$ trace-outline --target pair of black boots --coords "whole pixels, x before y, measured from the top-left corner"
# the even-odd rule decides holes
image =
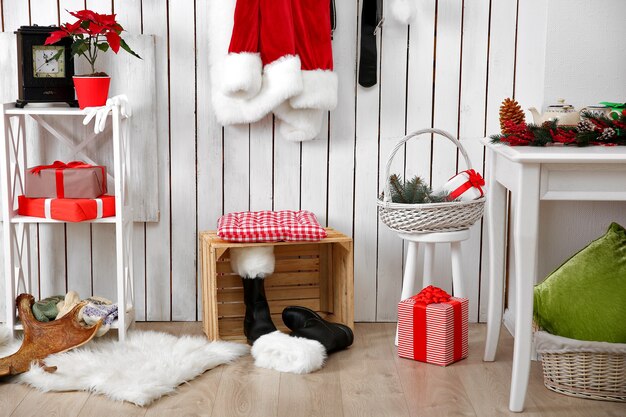
[[[328,353],[344,349],[353,344],[353,333],[351,329],[343,324],[333,323],[325,320],[315,312],[305,307],[292,306],[284,309],[282,315],[283,322],[292,331],[291,335],[318,341],[323,345]],[[244,333],[249,344],[253,344],[259,337],[277,330],[272,321],[269,308],[264,289],[264,279],[259,278],[253,279],[243,278],[244,300],[246,307],[244,322]]]

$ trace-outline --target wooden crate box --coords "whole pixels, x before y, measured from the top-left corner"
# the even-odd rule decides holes
[[[230,247],[273,246],[276,259],[275,270],[273,274],[265,278],[265,288],[274,324],[279,330],[288,331],[282,322],[281,313],[284,308],[291,305],[304,306],[316,311],[323,317],[331,321],[343,323],[354,328],[353,287],[353,248],[352,239],[332,229],[327,229],[327,238],[321,241],[315,242],[238,243],[221,240],[215,231],[200,232],[200,253],[203,299],[203,312],[202,316],[204,332],[210,340],[234,340],[245,341],[243,330],[243,319],[245,311],[241,278],[233,272],[230,266]]]

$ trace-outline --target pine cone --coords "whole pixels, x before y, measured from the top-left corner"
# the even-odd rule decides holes
[[[525,118],[524,113],[520,106],[518,102],[510,98],[506,98],[502,103],[499,113],[499,117],[501,130],[504,135],[509,133],[505,126],[505,121],[510,121],[516,124],[520,124],[525,122]]]
[[[591,132],[595,130],[595,126],[591,121],[587,119],[583,119],[583,120],[579,122],[577,126],[577,130],[580,132]]]
[[[599,141],[605,141],[609,140],[615,136],[617,134],[616,133],[615,129],[608,127],[603,130],[601,135],[598,138]]]

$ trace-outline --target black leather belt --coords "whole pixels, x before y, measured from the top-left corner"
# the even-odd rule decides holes
[[[383,21],[383,0],[363,0],[361,19],[361,35],[360,46],[359,69],[358,81],[361,86],[366,87],[374,86],[377,82],[377,50],[376,35],[380,26]]]

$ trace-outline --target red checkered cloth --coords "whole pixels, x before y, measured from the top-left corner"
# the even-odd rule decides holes
[[[326,231],[318,222],[314,214],[304,210],[298,211],[285,210],[279,211],[238,212],[225,214],[218,221],[218,236],[223,240],[235,242],[264,242],[287,241],[318,241],[326,237]]]

